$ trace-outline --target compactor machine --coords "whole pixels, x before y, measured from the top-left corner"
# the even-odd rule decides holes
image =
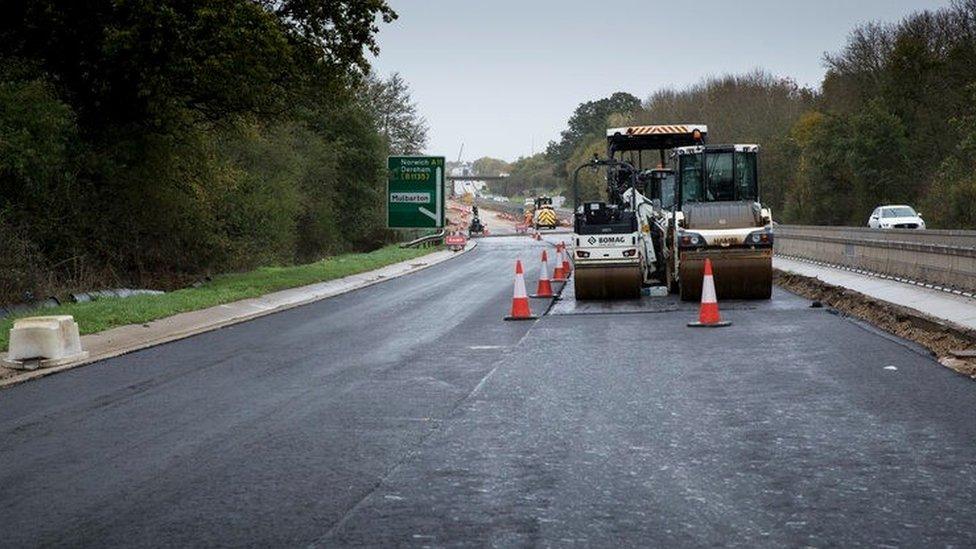
[[[675,150],[677,186],[676,215],[678,229],[673,235],[673,247],[676,251],[678,280],[681,298],[685,300],[700,299],[704,260],[708,257],[712,263],[718,299],[767,299],[771,297],[772,283],[773,230],[770,210],[761,204],[758,168],[759,147],[755,145],[683,146]]]
[[[681,147],[704,144],[707,134],[707,126],[694,124],[613,127],[607,131],[607,158],[594,160],[576,169],[573,178],[575,212],[574,219],[574,259],[576,266],[573,285],[578,299],[638,298],[645,286],[657,286],[666,292],[676,278],[674,274],[673,241],[676,196],[674,171],[668,167],[669,151]],[[605,201],[580,202],[578,176],[583,168],[605,169],[606,175]]]
[[[703,125],[652,125],[609,129],[607,133],[608,149],[607,159],[595,159],[574,171],[575,218],[574,225],[575,290],[577,299],[631,298],[640,296],[642,288],[655,286],[663,292],[678,292],[683,300],[700,300],[705,258],[711,259],[719,299],[767,299],[771,296],[773,231],[770,211],[760,201],[757,145],[706,145],[707,127]],[[606,170],[606,200],[580,203],[578,175],[586,167]]]

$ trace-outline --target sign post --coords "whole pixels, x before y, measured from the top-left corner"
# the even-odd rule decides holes
[[[388,162],[387,209],[387,228],[443,228],[445,224],[445,200],[444,177],[445,157],[409,156],[389,156]]]

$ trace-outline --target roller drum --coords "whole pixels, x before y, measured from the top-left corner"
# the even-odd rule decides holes
[[[716,291],[718,299],[770,299],[772,291],[772,252],[746,253],[730,253],[716,252],[709,254],[699,253],[682,258],[679,275],[680,279],[680,294],[683,301],[700,301],[704,270],[704,260],[707,256],[711,260]]]
[[[577,265],[573,276],[575,295],[576,300],[636,299],[640,297],[642,281],[639,265],[613,266],[589,266]]]

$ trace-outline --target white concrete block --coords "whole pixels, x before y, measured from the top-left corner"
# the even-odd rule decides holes
[[[8,367],[23,368],[49,367],[87,358],[88,353],[82,350],[78,326],[70,315],[33,317],[16,320],[10,334],[8,355],[3,365]]]

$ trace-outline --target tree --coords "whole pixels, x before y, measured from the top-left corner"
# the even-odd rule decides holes
[[[380,31],[376,23],[378,19],[389,24],[397,18],[396,12],[383,0],[253,0],[275,16],[294,38],[311,48],[314,58],[324,59],[327,63],[339,67],[353,65],[365,73],[369,69],[364,50],[376,55],[380,52],[374,36]]]
[[[967,189],[974,166],[960,148],[968,136],[964,116],[971,111],[972,97],[967,90],[976,79],[976,0],[955,1],[949,8],[919,11],[894,24],[871,24],[855,28],[841,52],[826,57],[828,70],[820,100],[822,109],[851,124],[848,146],[849,165],[857,193],[857,212],[852,212],[847,222],[862,223],[867,209],[881,202],[913,202],[920,199],[927,203],[932,227],[948,221],[969,223],[968,216],[951,214],[942,219],[942,213],[957,211],[957,202],[964,209],[970,205]],[[931,197],[939,195],[938,208]]]
[[[557,173],[563,176],[567,174],[566,163],[578,147],[592,137],[603,135],[607,127],[607,120],[613,114],[631,114],[641,108],[641,101],[636,97],[626,92],[616,92],[609,97],[594,101],[590,101],[580,104],[575,110],[568,122],[568,128],[561,132],[560,140],[551,142],[547,145],[546,155],[556,165]]]
[[[916,198],[915,170],[911,170],[908,157],[909,144],[904,124],[877,99],[867,102],[864,108],[846,117],[846,124],[850,135],[846,145],[849,170],[853,179],[854,208],[847,220],[851,223],[858,223],[866,212],[881,204],[911,202]]]
[[[657,91],[650,96],[636,118],[636,122],[648,124],[687,123],[706,123],[709,128],[708,142],[713,143],[756,143],[761,146],[760,169],[763,201],[772,208],[777,219],[785,201],[786,190],[796,174],[796,155],[789,140],[790,131],[804,113],[809,111],[815,100],[815,92],[800,87],[791,79],[777,77],[763,71],[756,70],[745,74],[710,78],[683,90],[667,89]]]
[[[795,179],[791,182],[786,201],[784,215],[786,222],[822,225],[835,225],[845,223],[851,215],[852,191],[852,177],[848,170],[846,147],[849,135],[845,123],[836,117],[818,112],[811,112],[802,116],[791,132],[791,138],[796,144],[799,154]]]
[[[511,166],[509,163],[503,160],[489,157],[483,157],[476,160],[472,163],[472,167],[475,173],[479,175],[493,176],[497,176],[504,173],[509,173]]]
[[[18,8],[23,18],[0,22],[0,46],[7,56],[34,61],[42,71],[53,76],[59,92],[79,115],[80,123],[89,133],[112,127],[143,131],[176,132],[187,123],[202,121],[212,123],[240,113],[274,113],[283,108],[288,81],[296,76],[293,50],[273,15],[247,0],[197,0],[189,2],[117,2],[102,0],[80,3],[51,0],[23,1],[6,2],[5,9]]]
[[[311,258],[350,249],[371,249],[392,237],[382,224],[383,159],[390,149],[375,117],[362,100],[367,71],[366,52],[378,52],[374,36],[381,21],[390,22],[396,15],[383,0],[321,2],[310,0],[93,0],[81,3],[52,0],[11,0],[0,4],[0,226],[16,264],[0,270],[0,302],[15,298],[38,280],[55,281],[50,291],[87,288],[94,284],[124,284],[168,288],[208,273]],[[413,124],[408,135],[392,135],[407,148],[423,148],[423,125]],[[383,90],[412,110],[403,81],[392,80]]]
[[[922,201],[930,226],[940,228],[976,227],[976,106],[976,84],[972,84],[966,89],[973,101],[965,112],[951,121],[953,126],[963,135],[950,154],[944,159],[939,167],[930,191]]]
[[[408,154],[419,154],[426,148],[428,127],[426,121],[418,112],[416,104],[412,101],[408,85],[398,73],[393,73],[387,80],[382,80],[371,72],[365,81],[364,92],[364,106],[374,119],[381,134],[385,136],[391,154],[401,155]]]
[[[510,176],[503,180],[491,183],[492,192],[506,196],[530,196],[545,193],[555,192],[561,185],[562,179],[557,177],[553,172],[553,166],[543,153],[537,153],[536,155],[520,158],[510,165]]]

